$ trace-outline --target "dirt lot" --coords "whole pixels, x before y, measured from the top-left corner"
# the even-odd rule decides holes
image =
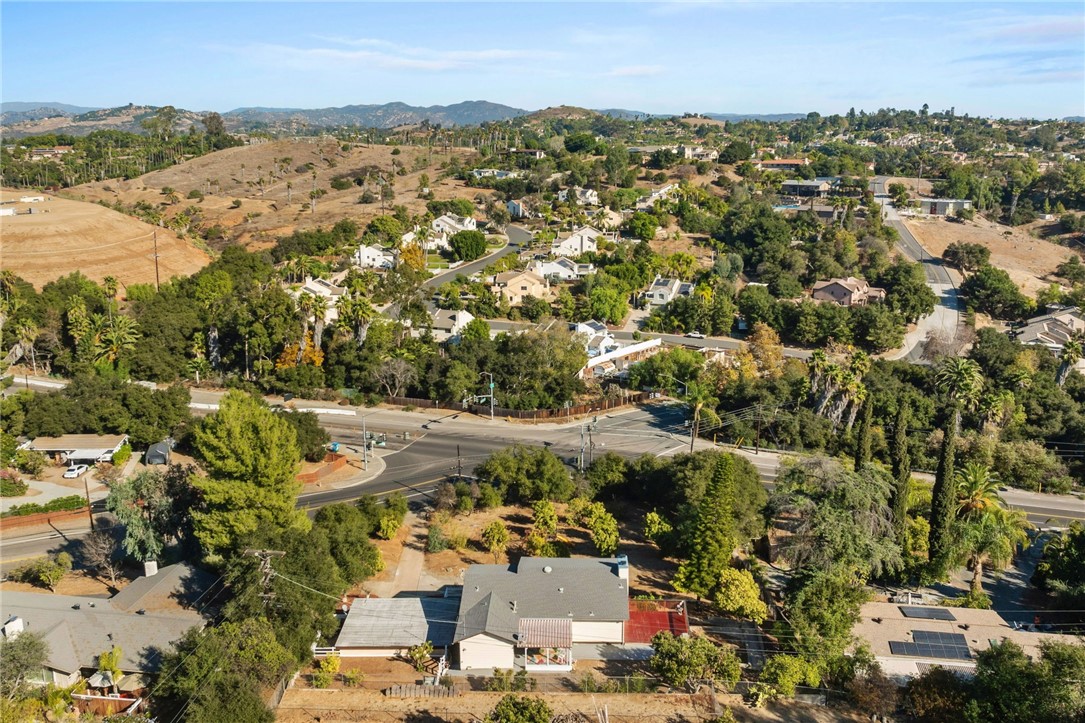
[[[955,241],[978,243],[990,248],[992,265],[1005,269],[1016,284],[1028,295],[1033,295],[1042,288],[1057,280],[1053,274],[1056,267],[1075,253],[1070,249],[1029,235],[1029,227],[1019,227],[1012,229],[986,220],[977,215],[975,221],[963,223],[948,222],[942,217],[905,219],[906,225],[923,247],[934,256],[940,256],[949,244]]]
[[[393,146],[358,145],[345,152],[335,140],[284,140],[227,149],[127,181],[110,180],[80,185],[69,190],[73,195],[91,200],[106,199],[132,204],[140,199],[158,205],[163,199],[161,188],[172,187],[182,200],[170,208],[177,213],[191,204],[199,208],[205,228],[217,224],[232,230],[237,239],[258,248],[270,245],[277,236],[288,234],[299,228],[331,225],[347,217],[364,224],[381,213],[381,204],[358,204],[363,189],[357,186],[341,191],[330,189],[331,179],[366,168],[379,169],[384,178],[394,181],[395,198],[391,203],[406,206],[411,213],[422,213],[426,201],[417,197],[421,174],[427,172],[435,199],[472,198],[486,190],[467,188],[464,183],[451,179],[439,180],[440,166],[454,156],[464,159],[475,153],[471,149],[454,148],[449,151],[403,146],[395,156]],[[328,192],[318,200],[315,214],[310,211],[309,193],[314,187]],[[391,175],[392,161],[408,170],[407,176]],[[206,194],[202,202],[185,198],[194,189]],[[428,167],[415,166],[421,156]],[[231,208],[235,200],[241,200],[240,208]],[[312,164],[312,171],[300,168],[306,164]]]
[[[494,519],[503,519],[511,534],[508,551],[517,557],[523,539],[531,529],[533,514],[529,507],[507,506],[490,510],[480,510],[467,515],[454,515],[446,527],[446,532],[457,532],[467,536],[467,546],[462,550],[447,550],[437,553],[426,553],[424,565],[427,573],[450,584],[462,584],[461,571],[471,564],[494,564],[494,558],[480,542],[482,530]],[[621,537],[620,550],[629,556],[631,576],[630,595],[652,595],[674,598],[683,598],[668,583],[677,568],[675,562],[661,558],[656,547],[645,539],[640,532],[644,511],[609,503],[608,508],[617,518]],[[593,556],[597,554],[586,530],[565,524],[567,505],[559,503],[555,505],[559,518],[558,539],[568,545],[573,556]],[[393,567],[387,550],[379,543],[389,567]],[[503,563],[509,559],[507,554],[501,556],[498,562]]]
[[[3,240],[3,265],[40,289],[45,283],[77,270],[97,282],[112,274],[124,285],[155,282],[153,226],[96,204],[47,196],[47,202],[29,204],[15,203],[18,215],[0,217],[0,236]],[[188,241],[181,240],[171,231],[159,228],[157,232],[160,275],[163,282],[174,276],[192,274],[210,261],[208,255]],[[32,193],[2,188],[0,195],[6,201]],[[34,214],[22,213],[32,207]]]
[[[504,694],[473,692],[449,698],[391,698],[369,690],[324,690],[288,689],[276,713],[276,719],[282,723],[349,721],[436,723],[442,721],[481,722]],[[635,723],[714,720],[717,715],[709,695],[547,693],[545,698],[556,713],[581,713],[585,722],[596,720],[596,712],[605,708],[612,723]],[[751,709],[744,706],[740,696],[718,695],[719,706],[730,708],[739,721],[791,723],[829,723],[833,721],[859,721],[865,719],[840,710],[792,703],[775,705],[765,709]]]
[[[123,577],[118,577],[116,590],[110,588],[108,577],[104,581],[85,570],[72,570],[59,582],[54,594],[46,588],[24,583],[5,581],[0,584],[0,594],[17,591],[39,593],[45,595],[55,594],[59,595],[80,596],[103,598],[109,598],[139,575],[132,576],[132,571],[127,571]]]

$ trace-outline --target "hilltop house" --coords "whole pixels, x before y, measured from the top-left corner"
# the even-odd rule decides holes
[[[520,172],[495,169],[491,168],[485,168],[483,169],[473,169],[470,173],[475,179],[490,178],[494,178],[500,180],[520,177]]]
[[[854,277],[846,277],[817,282],[812,288],[812,298],[817,301],[831,301],[842,306],[859,306],[884,300],[886,293],[884,289],[869,286],[865,280]]]
[[[810,161],[805,157],[800,159],[778,159],[760,160],[755,163],[755,167],[759,170],[790,171],[797,171],[809,165]]]
[[[598,206],[600,202],[598,192],[592,189],[586,189],[579,187],[572,187],[558,192],[558,200],[561,202],[569,202],[578,205],[583,205]]]
[[[530,218],[534,216],[531,206],[527,203],[526,199],[520,199],[516,200],[511,200],[506,203],[506,207],[511,217],[515,219],[519,219]]]
[[[945,216],[955,215],[958,211],[972,208],[972,204],[971,200],[963,199],[942,199],[924,198],[918,200],[920,210],[930,215]]]
[[[381,247],[373,245],[361,245],[356,251],[353,257],[353,264],[361,268],[384,269],[389,269],[393,267],[395,263],[395,258],[392,253]]]
[[[1077,307],[1062,307],[1040,316],[1034,317],[1021,327],[1012,331],[1011,335],[1020,343],[1045,347],[1057,355],[1061,353],[1066,342],[1075,337],[1085,335],[1085,314]],[[1085,358],[1076,361],[1075,368],[1085,374]]]
[[[668,200],[673,197],[674,193],[678,190],[678,184],[668,184],[660,188],[650,191],[648,195],[640,198],[635,205],[636,210],[643,211],[651,210],[657,201]]]
[[[597,238],[605,238],[605,234],[590,226],[584,226],[574,231],[568,236],[554,241],[551,247],[551,254],[555,256],[578,256],[584,253],[597,252]]]
[[[694,285],[688,282],[684,282],[678,279],[662,278],[658,274],[650,287],[641,296],[643,302],[651,306],[661,306],[668,303],[678,296],[692,296]]]
[[[338,318],[338,311],[337,307],[339,300],[347,291],[346,287],[337,284],[345,278],[347,271],[337,273],[328,279],[307,277],[305,281],[300,287],[293,288],[288,292],[296,299],[300,299],[303,294],[309,294],[326,299],[327,307],[323,317],[326,324],[333,324]]]
[[[494,275],[490,290],[496,295],[507,300],[511,306],[517,306],[521,304],[526,296],[530,296],[541,299],[549,298],[550,290],[548,281],[536,273],[529,271],[509,271]]]
[[[477,223],[475,219],[471,217],[462,217],[451,214],[445,214],[433,220],[431,225],[433,230],[438,233],[450,236],[462,231],[477,230]]]
[[[621,343],[616,340],[604,323],[594,320],[572,323],[568,326],[572,332],[583,337],[585,341],[585,349],[590,359],[616,350],[622,347]]]
[[[161,662],[161,651],[166,650],[190,628],[202,628],[208,619],[203,614],[207,604],[196,610],[196,605],[211,586],[213,577],[185,562],[163,568],[133,582],[110,599],[5,590],[0,599],[0,620],[5,621],[0,631],[8,641],[28,630],[42,635],[50,650],[43,669],[34,673],[29,683],[69,686],[98,669],[98,656],[117,646],[123,651],[119,666],[126,675],[156,672]]]
[[[463,330],[475,317],[469,312],[465,310],[456,311],[452,310],[439,309],[432,314],[432,329],[439,341],[460,336]]]
[[[816,180],[790,180],[784,181],[781,185],[781,195],[822,198],[827,197],[832,187],[828,181],[818,179]]]
[[[676,147],[675,152],[679,158],[698,161],[707,161],[711,162],[716,161],[719,157],[719,152],[715,150],[705,148],[701,146],[689,146],[681,144]]]
[[[595,272],[595,266],[590,263],[578,263],[566,257],[562,257],[552,260],[533,260],[526,269],[552,281],[574,281]]]

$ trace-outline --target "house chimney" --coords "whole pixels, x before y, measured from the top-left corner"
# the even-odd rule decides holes
[[[628,556],[625,554],[620,554],[616,556],[617,564],[617,574],[620,579],[625,580],[629,580],[629,567]]]
[[[144,576],[149,577],[156,575],[158,571],[158,566],[156,560],[148,560],[144,562]]]
[[[12,640],[25,630],[25,624],[22,618],[12,615],[2,627],[2,633],[5,638],[9,640]]]

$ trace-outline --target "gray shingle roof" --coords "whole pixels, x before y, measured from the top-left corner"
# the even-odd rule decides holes
[[[628,619],[628,583],[617,576],[617,560],[612,558],[534,558],[524,557],[515,565],[472,565],[465,574],[459,624],[456,633],[456,642],[482,632],[510,641],[518,630],[520,618],[564,618],[576,621],[624,621]]]
[[[50,647],[48,667],[68,673],[83,667],[97,667],[97,656],[117,645],[123,652],[120,668],[127,672],[156,670],[161,661],[157,649],[167,649],[190,628],[203,626],[206,620],[194,611],[179,609],[168,611],[149,611],[144,615],[114,607],[111,600],[6,590],[0,598],[0,616],[5,622],[14,615],[24,620],[27,631],[43,634]]]
[[[187,563],[179,563],[161,568],[154,576],[138,578],[110,599],[113,607],[123,611],[132,611],[143,609],[150,611],[166,611],[175,610],[180,607],[193,606],[215,581],[212,575]]]
[[[357,598],[353,602],[335,644],[337,648],[404,648],[429,640],[437,647],[452,645],[459,605],[459,598],[417,597],[413,598]]]

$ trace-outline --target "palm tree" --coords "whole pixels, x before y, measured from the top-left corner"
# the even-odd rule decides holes
[[[140,335],[138,331],[138,323],[130,317],[119,314],[102,323],[101,315],[96,315],[100,330],[97,335],[97,346],[96,361],[107,361],[115,367],[120,355],[123,351],[134,349]]]
[[[31,361],[33,372],[37,374],[35,344],[38,334],[38,328],[31,320],[23,319],[18,322],[15,327],[15,333],[23,355],[29,357]]]
[[[719,424],[719,419],[715,411],[718,401],[707,387],[696,382],[687,383],[686,394],[686,402],[691,407],[693,414],[690,444],[690,452],[694,452],[694,443],[699,434],[702,415],[707,417],[710,424]]]
[[[367,337],[369,326],[378,313],[371,303],[369,299],[359,294],[350,294],[340,300],[338,307],[339,315],[337,323],[338,328],[347,330],[353,333],[356,344],[362,347]]]
[[[314,318],[314,345],[316,349],[320,349],[322,345],[322,339],[329,303],[327,298],[322,296],[313,296],[311,304]]]
[[[296,364],[300,366],[308,338],[309,326],[309,322],[314,306],[314,296],[308,292],[304,292],[297,298],[297,307],[300,314],[302,325],[302,332],[300,341],[298,347],[296,359]]]
[[[946,357],[936,372],[936,384],[939,390],[947,395],[951,401],[955,431],[960,433],[962,409],[971,409],[976,405],[982,392],[983,378],[979,365],[973,360],[960,357]]]
[[[119,288],[119,280],[114,276],[106,276],[103,280],[103,286],[108,296],[111,300],[115,299]]]
[[[962,519],[972,519],[1004,507],[1004,502],[999,494],[1000,478],[986,466],[974,463],[970,463],[962,469],[958,469],[955,474],[955,480],[957,491],[957,518]]]
[[[1082,346],[1085,346],[1085,335],[1078,334],[1067,340],[1060,355],[1060,364],[1057,374],[1057,384],[1061,387],[1063,386],[1069,373],[1076,363],[1085,353]]]
[[[972,572],[970,594],[974,597],[983,596],[982,577],[985,566],[996,571],[1004,570],[1012,561],[1018,545],[1023,545],[1029,541],[1027,530],[1031,527],[1022,511],[997,507],[970,520],[957,522],[954,538],[953,556],[958,564],[965,563]]]

